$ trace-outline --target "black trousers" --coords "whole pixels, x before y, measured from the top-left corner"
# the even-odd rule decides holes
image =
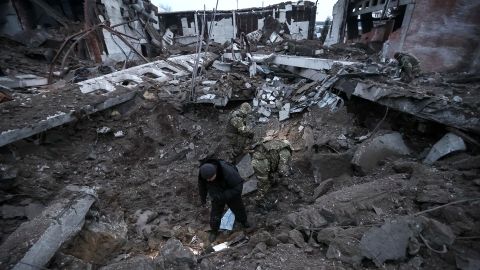
[[[235,220],[243,224],[247,221],[246,211],[244,206],[243,201],[241,196],[237,196],[226,202],[224,201],[217,201],[213,200],[212,203],[210,219],[210,226],[213,231],[218,231],[221,223],[221,219],[226,205],[231,209],[235,216]]]

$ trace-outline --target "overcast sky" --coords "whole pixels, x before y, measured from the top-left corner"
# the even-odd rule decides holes
[[[216,4],[216,0],[151,0],[151,2],[157,5],[157,6],[161,4],[171,7],[172,11],[199,10],[203,10],[204,4],[205,4],[207,10],[212,10]],[[332,11],[333,6],[337,0],[318,0],[317,13],[316,21],[323,21],[327,16],[331,17]],[[286,2],[279,0],[238,0],[238,9],[253,7],[261,7],[262,5],[266,6],[282,2]],[[237,0],[219,0],[218,9],[221,10],[231,10],[237,8]]]

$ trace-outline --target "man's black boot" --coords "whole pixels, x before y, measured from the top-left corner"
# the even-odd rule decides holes
[[[215,241],[218,234],[218,231],[210,231],[209,233],[209,237],[208,239],[210,243],[213,243]]]
[[[246,222],[241,223],[243,228],[247,229],[250,228],[251,228],[251,226],[249,222],[248,221],[244,221]]]

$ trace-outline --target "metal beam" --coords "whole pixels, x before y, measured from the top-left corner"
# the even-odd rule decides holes
[[[68,27],[69,23],[69,20],[56,10],[42,0],[29,0],[31,1],[43,9],[47,15],[51,17],[57,21],[61,24],[66,27]]]
[[[383,10],[385,9],[385,4],[381,4],[380,1],[374,6],[370,6],[359,10],[357,9],[361,6],[356,6],[354,11],[351,14],[351,16],[357,16],[359,15],[373,12]],[[412,0],[391,0],[388,4],[387,8],[390,8],[395,7],[401,5],[405,5],[410,4],[415,2]]]
[[[255,54],[252,61],[259,62],[266,62],[275,64],[279,65],[290,66],[309,69],[318,70],[327,70],[331,69],[334,64],[349,65],[355,64],[357,62],[339,61],[330,59],[326,59],[307,57],[298,56],[282,55],[263,55]],[[229,54],[225,54],[224,57],[227,58]]]

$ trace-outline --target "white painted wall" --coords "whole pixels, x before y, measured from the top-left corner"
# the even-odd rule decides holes
[[[117,37],[106,30],[102,30],[103,32],[105,43],[108,51],[108,55],[104,53],[102,56],[103,60],[110,59],[117,61],[122,61],[126,58],[125,53],[131,59],[136,59],[139,57],[130,48]],[[134,37],[140,39],[139,41],[125,37],[138,51],[141,51],[141,44],[146,42],[145,38],[146,36],[143,27],[138,20],[127,25],[116,27],[115,30]],[[121,23],[127,21],[122,17],[121,8],[128,10],[129,6],[123,4],[123,2],[118,0],[102,0],[102,2],[105,6],[106,12],[110,20],[112,25]],[[158,22],[153,24],[154,28],[159,29]],[[129,25],[133,27],[132,30]],[[102,17],[100,20],[104,20]]]
[[[222,43],[229,41],[234,37],[234,31],[235,31],[232,18],[224,18],[219,21],[217,21],[213,23],[211,36],[213,38],[215,42]],[[211,21],[208,21],[208,25],[210,25]]]
[[[22,31],[22,28],[17,16],[16,12],[12,5],[10,1],[6,1],[8,2],[2,3],[0,5],[0,34],[4,34],[12,36]]]

